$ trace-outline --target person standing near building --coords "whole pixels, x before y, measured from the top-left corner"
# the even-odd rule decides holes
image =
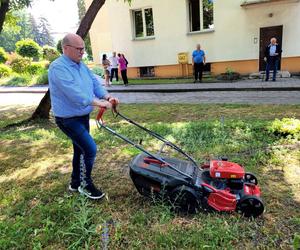
[[[194,83],[196,83],[199,78],[199,82],[202,82],[202,78],[205,62],[206,64],[206,60],[205,53],[201,48],[200,44],[197,44],[196,48],[197,49],[193,51],[192,56],[192,64],[194,68],[194,76],[195,78]]]
[[[127,66],[128,62],[123,54],[118,54],[119,60],[120,69],[123,82],[125,86],[128,86],[127,69]]]
[[[109,60],[107,59],[107,55],[105,54],[103,54],[102,59],[102,64],[104,71],[105,82],[105,86],[107,87],[111,86],[110,80],[110,76],[111,64]]]
[[[278,68],[280,58],[282,51],[281,47],[277,42],[277,40],[274,36],[272,39],[271,37],[270,44],[266,47],[265,51],[265,55],[264,59],[266,62],[266,77],[265,81],[269,81],[269,77],[270,69],[273,68],[273,81],[276,81],[276,76]]]
[[[52,109],[55,117],[55,121],[57,125],[72,141],[74,153],[72,163],[73,168],[69,188],[73,193],[78,191],[84,195],[92,199],[99,199],[103,198],[105,194],[99,189],[94,186],[91,175],[97,151],[97,147],[89,132],[89,114],[93,111],[93,107],[97,107],[112,108],[112,103],[118,104],[118,100],[110,95],[99,83],[92,72],[89,69],[81,60],[84,53],[84,42],[81,37],[75,34],[67,34],[62,41],[63,55],[50,64],[49,71],[49,85]]]
[[[115,76],[117,82],[119,81],[118,76],[118,68],[119,64],[117,54],[116,56],[116,52],[113,52],[113,54],[109,59],[109,60],[111,64],[110,81],[111,83],[115,74]]]

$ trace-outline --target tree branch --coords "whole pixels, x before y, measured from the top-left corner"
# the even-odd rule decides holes
[[[99,11],[104,4],[106,0],[94,0],[89,7],[85,15],[81,21],[80,25],[76,33],[84,39],[87,35],[96,16]]]
[[[0,33],[2,32],[5,19],[6,15],[7,11],[8,13],[9,7],[9,1],[1,1],[0,4]]]

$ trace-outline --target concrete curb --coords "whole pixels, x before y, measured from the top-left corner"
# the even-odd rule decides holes
[[[286,88],[278,87],[255,87],[251,88],[247,87],[241,88],[228,87],[228,88],[221,87],[219,88],[198,88],[178,89],[168,89],[170,88],[165,89],[161,88],[162,89],[125,89],[119,90],[115,89],[109,89],[107,90],[111,93],[131,93],[129,92],[138,93],[144,93],[148,92],[153,93],[170,93],[191,92],[204,92],[233,91],[300,91],[300,87],[284,87]]]
[[[222,87],[216,88],[218,87],[206,88],[180,88],[176,89],[164,88],[159,88],[154,89],[148,88],[143,89],[139,88],[133,89],[134,88],[130,88],[118,89],[110,88],[107,90],[111,93],[148,93],[146,92],[153,93],[171,93],[194,92],[211,92],[238,91],[300,91],[300,86],[298,87],[252,87],[254,88],[248,87]],[[0,89],[0,94],[3,93],[32,93],[32,94],[36,93],[38,94],[47,92],[47,89],[11,89],[7,89],[4,88]]]

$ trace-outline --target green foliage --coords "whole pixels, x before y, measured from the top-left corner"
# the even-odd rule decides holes
[[[48,46],[53,46],[54,44],[54,40],[50,33],[51,27],[48,21],[45,17],[40,17],[36,26],[37,26],[36,29],[34,36],[34,40],[41,46],[50,45]]]
[[[31,39],[26,39],[24,40],[18,41],[16,44],[16,52],[20,55],[24,57],[34,58],[35,57],[39,57],[41,49],[41,47],[35,42]]]
[[[75,206],[76,206],[74,210],[73,217],[70,222],[70,224],[66,231],[61,231],[62,235],[66,238],[70,238],[69,242],[73,242],[69,247],[69,249],[78,249],[84,246],[86,250],[91,248],[91,246],[93,237],[97,237],[98,233],[96,229],[96,225],[94,224],[92,220],[95,214],[92,207],[86,197],[81,197]],[[76,238],[76,240],[73,239]]]
[[[99,76],[103,76],[104,72],[102,68],[97,66],[95,67],[93,67],[92,70],[93,73]]]
[[[1,46],[0,49],[0,63],[5,63],[8,59],[7,53],[5,51]]]
[[[275,134],[280,135],[286,136],[289,135],[295,136],[295,135],[300,133],[300,121],[299,119],[291,118],[285,118],[281,119],[275,119],[275,120],[271,125],[269,128],[269,131]]]
[[[24,74],[20,75],[17,75],[12,78],[8,81],[6,85],[9,86],[26,86],[30,83],[31,79],[31,76]]]
[[[0,78],[6,77],[10,76],[12,72],[11,68],[6,65],[2,64],[0,64]]]
[[[228,67],[226,69],[226,74],[228,74],[229,75],[234,73],[235,72],[232,68]]]
[[[227,66],[225,73],[220,74],[220,75],[216,78],[220,80],[231,81],[236,80],[240,78],[240,74],[234,71],[232,68],[228,67]]]
[[[35,75],[43,71],[45,68],[43,63],[35,62],[32,63],[26,67],[26,72],[31,75]]]
[[[53,45],[53,38],[50,33],[51,28],[48,22],[48,20],[43,17],[37,19],[26,11],[24,10],[17,11],[10,11],[6,16],[5,22],[2,31],[0,35],[0,46],[4,47],[6,51],[12,52],[16,49],[15,45],[17,41],[24,39],[31,39],[38,43],[40,46],[49,45]]]
[[[28,68],[31,63],[31,60],[28,58],[21,57],[17,57],[13,59],[10,64],[13,71],[17,73],[25,73],[27,68]]]
[[[294,237],[293,245],[294,249],[295,250],[299,250],[300,248],[300,234],[296,233]]]
[[[44,46],[43,49],[43,57],[44,59],[49,61],[51,62],[53,61],[60,56],[60,54],[56,48],[48,46]]]
[[[62,40],[59,40],[57,43],[56,47],[59,53],[63,54],[62,44]]]
[[[47,85],[49,83],[48,78],[48,72],[49,71],[45,70],[41,72],[37,78],[35,84],[42,85]]]
[[[29,7],[32,2],[32,0],[11,0],[9,1],[10,3],[10,8],[16,10],[22,9],[26,7]]]

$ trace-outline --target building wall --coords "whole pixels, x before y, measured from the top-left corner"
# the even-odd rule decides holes
[[[300,54],[300,46],[297,41],[300,36],[300,25],[294,25],[300,22],[300,2],[265,4],[243,9],[240,5],[245,0],[237,0],[215,1],[214,18],[215,30],[211,32],[188,33],[188,13],[186,0],[133,0],[131,6],[123,1],[109,0],[100,11],[95,20],[91,29],[91,36],[94,58],[96,63],[100,62],[99,53],[114,51],[124,53],[129,61],[130,75],[139,75],[136,67],[149,66],[155,66],[156,76],[163,77],[178,76],[182,74],[181,66],[177,64],[177,53],[182,52],[189,52],[189,58],[191,63],[191,53],[198,42],[207,53],[207,61],[212,63],[212,73],[222,73],[229,67],[241,73],[249,73],[258,71],[259,45],[259,33],[261,27],[283,25],[283,53],[282,68],[294,72],[300,72],[299,58]],[[145,40],[133,40],[131,10],[143,7],[152,7],[154,23],[155,39]],[[86,0],[87,6],[92,0]],[[273,17],[268,17],[271,12]]]

